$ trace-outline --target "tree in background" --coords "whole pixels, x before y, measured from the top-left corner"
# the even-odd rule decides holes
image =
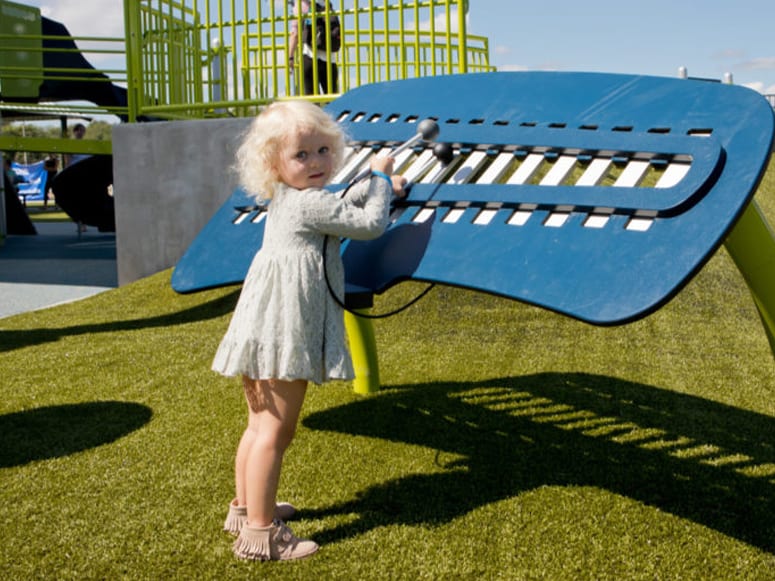
[[[31,122],[13,122],[2,126],[0,133],[21,137],[28,137],[58,139],[62,137],[60,125],[29,123]],[[112,124],[102,121],[94,121],[86,125],[85,139],[107,141],[111,140]],[[8,157],[19,163],[31,164],[48,158],[48,152],[25,152],[14,152],[7,152]]]

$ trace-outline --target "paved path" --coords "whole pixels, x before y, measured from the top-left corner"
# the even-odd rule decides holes
[[[116,246],[114,233],[100,233],[93,226],[79,236],[75,224],[35,222],[35,226],[38,232],[37,236],[8,236],[0,247],[0,318],[16,314],[85,298],[117,286]]]

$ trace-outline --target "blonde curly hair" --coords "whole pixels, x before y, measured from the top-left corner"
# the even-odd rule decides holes
[[[240,184],[248,194],[258,199],[272,199],[280,180],[278,166],[278,155],[288,137],[311,131],[320,133],[330,138],[334,173],[340,168],[344,152],[346,137],[342,127],[320,107],[306,101],[278,101],[271,104],[255,118],[243,136],[241,143],[236,152],[235,168],[238,175]]]

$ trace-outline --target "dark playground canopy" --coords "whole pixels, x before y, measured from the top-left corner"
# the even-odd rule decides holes
[[[84,57],[78,48],[67,28],[61,23],[41,16],[43,82],[38,86],[37,95],[13,96],[12,101],[32,103],[58,101],[89,101],[104,107],[127,107],[127,90],[112,83],[107,75],[96,70]],[[4,97],[0,92],[0,102]]]

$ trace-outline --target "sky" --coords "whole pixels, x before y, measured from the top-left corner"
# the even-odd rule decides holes
[[[469,0],[470,8],[468,19],[469,33],[489,37],[490,61],[501,70],[536,70],[608,72],[670,76],[677,76],[679,67],[686,67],[690,77],[720,79],[729,72],[734,83],[747,86],[766,94],[775,94],[775,0],[650,0],[646,2],[615,0],[551,0]],[[121,36],[123,32],[123,0],[14,0],[20,3],[40,7],[44,15],[65,24],[74,36]]]
[[[546,2],[517,0],[470,0],[469,32],[490,37],[491,61],[503,70],[543,70],[608,72],[672,76],[677,76],[679,67],[686,67],[690,77],[720,79],[731,72],[734,83],[747,86],[765,94],[775,94],[775,0],[650,0],[646,2],[614,0],[555,0]]]

